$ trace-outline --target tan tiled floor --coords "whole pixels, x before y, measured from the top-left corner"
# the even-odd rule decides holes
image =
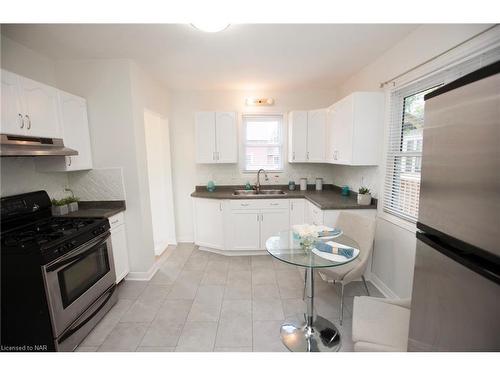
[[[305,311],[305,304],[302,300],[303,280],[299,269],[279,261],[267,255],[248,257],[229,257],[200,251],[192,244],[180,244],[176,247],[167,249],[168,256],[157,273],[150,282],[124,281],[119,284],[119,301],[87,337],[77,350],[82,351],[287,351],[279,339],[280,326],[285,319],[299,319]],[[352,351],[351,324],[353,296],[365,294],[362,282],[353,282],[346,287],[344,318],[343,326],[339,325],[338,315],[339,297],[335,287],[322,281],[318,275],[316,279],[315,309],[317,313],[334,322],[342,332],[342,350]],[[382,296],[374,286],[369,284],[371,295]]]

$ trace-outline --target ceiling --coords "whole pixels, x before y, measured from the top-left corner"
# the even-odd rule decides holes
[[[407,24],[236,24],[219,33],[204,33],[189,25],[181,24],[30,24],[17,25],[2,25],[2,34],[30,48],[55,60],[127,58],[132,59],[171,89],[214,89],[273,90],[307,88],[312,89],[329,89],[334,88],[383,53],[418,26]]]

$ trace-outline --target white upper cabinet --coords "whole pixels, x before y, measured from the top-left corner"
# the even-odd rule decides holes
[[[312,162],[325,162],[326,128],[326,117],[327,111],[323,109],[308,112],[308,123],[307,146],[307,161]]]
[[[307,162],[307,111],[291,111],[289,117],[289,162]]]
[[[20,83],[21,96],[24,101],[26,134],[31,136],[53,138],[61,138],[58,90],[47,85],[23,77],[19,77]]]
[[[27,131],[24,120],[24,112],[22,108],[22,104],[19,87],[18,76],[2,69],[1,74],[1,133],[5,134],[20,135],[25,135]]]
[[[380,162],[382,142],[383,128],[384,94],[373,92],[356,92],[344,98],[331,106],[328,112],[328,137],[326,156],[327,161],[334,164],[353,165],[378,165]]]
[[[65,146],[78,151],[78,155],[73,156],[36,158],[37,169],[41,171],[68,171],[87,170],[92,168],[92,156],[87,111],[87,103],[85,99],[59,90],[59,99],[61,111],[62,125],[62,136]]]
[[[216,141],[217,163],[236,163],[238,158],[237,151],[238,153],[237,140],[237,131],[236,112],[216,112],[215,118],[216,130]]]
[[[215,112],[197,112],[195,115],[195,131],[196,153],[196,163],[216,163],[216,143],[215,120]]]
[[[290,112],[289,119],[289,162],[311,162],[320,163],[325,162],[326,119],[327,110],[324,109],[309,111],[294,111]]]
[[[238,158],[237,135],[237,124],[235,112],[196,112],[195,117],[195,132],[196,154],[196,162],[201,164],[206,163],[236,163]]]

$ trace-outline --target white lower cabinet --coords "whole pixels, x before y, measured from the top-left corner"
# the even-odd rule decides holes
[[[195,234],[195,243],[200,246],[223,250],[225,246],[224,227],[224,207],[225,203],[224,200],[196,198],[194,201],[194,212]]]
[[[260,237],[260,250],[266,250],[266,242],[268,238],[272,236],[276,236],[278,232],[288,230],[290,227],[290,215],[288,209],[278,209],[274,210],[268,210],[262,211],[261,215],[260,224],[261,228]]]
[[[305,217],[305,203],[306,203],[305,199],[291,199],[290,202],[290,226],[307,223],[306,222]]]
[[[112,247],[116,280],[117,283],[121,281],[129,272],[129,263],[126,233],[126,228],[124,220],[124,213],[119,213],[109,218],[110,226]]]
[[[323,210],[305,199],[255,199],[225,200],[198,198],[193,198],[195,230],[195,244],[208,248],[227,251],[252,251],[265,250],[265,244],[268,238],[275,235],[280,231],[289,230],[292,225],[305,223],[319,225],[335,226],[339,213],[343,211],[375,217],[376,209]]]
[[[250,209],[244,210],[233,210],[231,211],[227,227],[228,229],[227,233],[228,241],[228,250],[260,250],[260,238],[261,228],[260,224],[261,214],[260,210]]]

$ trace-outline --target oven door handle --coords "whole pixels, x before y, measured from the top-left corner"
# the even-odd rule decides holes
[[[116,284],[115,284],[107,291],[108,295],[99,307],[86,318],[81,322],[77,325],[71,328],[61,335],[61,337],[57,340],[60,344],[61,343],[71,336],[80,329],[98,314],[104,307],[110,299],[116,290]]]
[[[105,242],[110,236],[110,232],[108,232],[104,235],[99,237],[91,242],[84,245],[87,249],[87,250],[77,255],[64,259],[57,261],[46,268],[46,272],[52,272],[58,269],[63,266],[84,258],[91,252],[92,252],[94,247],[99,245]]]

